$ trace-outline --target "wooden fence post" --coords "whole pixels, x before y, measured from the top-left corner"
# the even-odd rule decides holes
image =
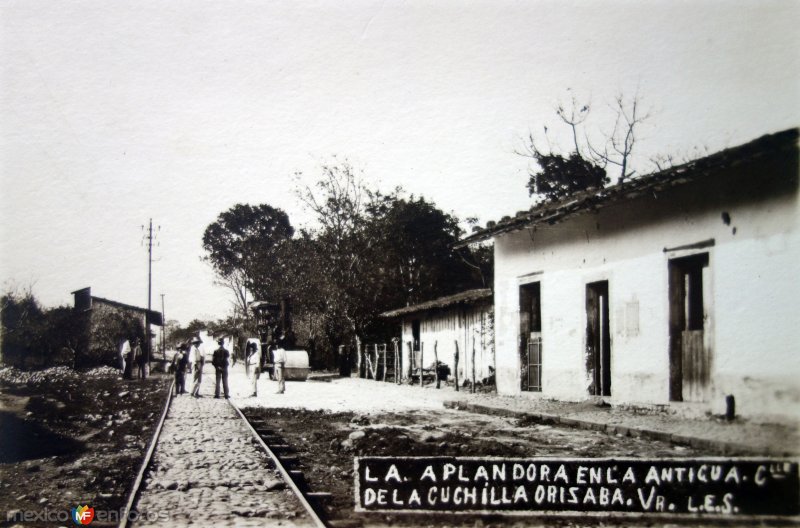
[[[424,369],[424,361],[423,363],[424,355],[424,342],[421,341],[420,344],[419,368],[420,380],[420,387],[423,387]]]
[[[439,371],[438,350],[438,339],[434,344],[434,355],[435,359],[434,368],[436,384],[436,388],[439,389],[440,387],[440,381],[439,374],[438,369]]]
[[[370,377],[374,379],[374,368],[373,364],[372,357],[369,351],[369,344],[366,344],[364,348],[364,353],[366,369],[366,378],[369,379]]]
[[[379,363],[379,352],[377,343],[374,344],[375,358],[374,364],[372,367],[372,376],[375,381],[378,381],[377,375]]]
[[[397,339],[393,339],[394,359],[394,382],[398,384],[400,383],[399,368],[399,356],[398,343]]]
[[[362,377],[366,377],[366,373],[362,376],[362,367],[363,365],[361,349],[361,341],[357,335],[355,339],[356,341],[357,364],[358,370],[358,377]]]
[[[386,381],[387,361],[387,346],[385,342],[383,345],[382,343],[383,359],[383,364],[382,381],[384,382]]]
[[[409,360],[408,364],[406,368],[408,373],[408,380],[409,384],[412,384],[412,380],[414,360],[413,347],[412,342],[408,340],[407,344],[409,352]]]
[[[471,360],[472,364],[472,385],[471,392],[474,393],[476,392],[476,379],[475,356],[476,352],[475,347],[475,337],[473,332],[472,349],[472,356]]]
[[[458,341],[454,340],[455,344],[454,363],[455,392],[458,392],[459,390],[458,369],[459,363],[459,352]]]

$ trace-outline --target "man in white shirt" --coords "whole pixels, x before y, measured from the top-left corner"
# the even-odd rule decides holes
[[[261,359],[260,344],[254,339],[248,339],[245,354],[245,362],[248,376],[252,389],[251,397],[257,397],[257,382],[260,375]]]
[[[285,390],[285,384],[284,371],[286,360],[286,351],[282,348],[278,348],[273,351],[275,370],[275,377],[278,382],[278,390],[275,394],[283,394]]]
[[[195,397],[201,397],[199,393],[200,386],[202,379],[202,371],[204,364],[204,357],[198,345],[202,343],[199,338],[195,337],[192,342],[192,345],[189,351],[189,360],[193,376],[193,385],[191,391],[191,395]]]
[[[123,376],[125,376],[127,363],[132,350],[129,340],[125,339],[122,343],[120,347],[119,362]]]

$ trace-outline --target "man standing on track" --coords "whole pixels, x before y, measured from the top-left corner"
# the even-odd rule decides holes
[[[197,336],[192,340],[192,345],[189,351],[189,360],[193,375],[193,385],[191,391],[191,395],[197,398],[201,397],[199,393],[200,386],[202,379],[202,371],[204,364],[204,357],[198,346],[202,342]]]
[[[217,340],[219,347],[213,352],[212,363],[215,369],[215,374],[216,378],[215,383],[215,398],[220,398],[220,381],[222,380],[224,391],[224,397],[229,399],[228,376],[228,362],[230,354],[228,350],[224,348],[224,339],[221,338]]]

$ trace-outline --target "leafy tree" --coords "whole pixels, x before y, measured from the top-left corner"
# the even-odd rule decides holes
[[[422,198],[404,197],[400,188],[387,195],[367,185],[358,171],[346,162],[323,165],[321,177],[312,185],[298,185],[297,195],[315,216],[315,229],[302,230],[295,236],[283,212],[264,205],[254,207],[239,205],[223,214],[205,231],[204,246],[210,254],[207,258],[222,279],[238,281],[235,288],[239,304],[244,309],[244,288],[260,299],[276,301],[289,297],[293,305],[294,329],[300,342],[328,351],[327,362],[331,366],[338,345],[356,337],[367,339],[388,333],[387,323],[377,316],[386,310],[456,292],[466,288],[482,286],[491,281],[491,251],[452,250],[461,235],[458,219]],[[254,333],[253,320],[241,320],[235,315],[218,323],[229,334]],[[187,339],[191,324],[186,328],[171,331],[175,339]],[[261,223],[262,227],[249,226],[251,222]]]
[[[65,365],[75,368],[86,366],[91,366],[101,363],[91,361],[84,353],[86,349],[88,336],[84,330],[88,315],[77,311],[72,306],[61,306],[47,310],[39,328],[36,347],[39,353],[43,355],[43,366]]]
[[[409,199],[394,197],[381,204],[379,210],[375,210],[371,227],[375,231],[376,249],[383,272],[380,281],[383,303],[387,308],[417,303],[460,290],[473,284],[471,270],[452,247],[460,238],[461,232],[456,218],[440,210],[432,203],[413,196]]]
[[[4,363],[23,368],[37,368],[58,365],[66,365],[72,367],[88,366],[100,363],[91,361],[87,354],[86,316],[67,306],[46,309],[41,306],[29,288],[25,293],[7,292],[0,299],[2,310],[2,354]]]
[[[145,342],[145,329],[141,318],[135,314],[101,305],[97,305],[92,308],[91,321],[89,327],[89,347],[85,354],[79,354],[78,367],[102,364],[119,367],[119,348],[124,340],[129,340],[132,344],[134,339],[138,339],[141,343]]]
[[[367,323],[369,309],[364,303],[371,284],[366,281],[375,242],[373,234],[366,228],[370,209],[383,199],[380,194],[369,189],[347,161],[338,165],[332,164],[322,166],[322,175],[313,188],[307,186],[297,189],[297,195],[314,214],[320,227],[315,231],[308,233],[302,246],[312,258],[308,262],[319,269],[310,269],[311,275],[307,275],[305,282],[313,287],[319,300],[306,299],[302,303],[317,311],[322,319],[321,325],[331,345],[335,347],[347,338],[362,333]]]
[[[35,345],[37,330],[44,316],[44,311],[30,289],[21,293],[17,291],[7,291],[0,299],[2,326],[2,354],[4,363],[21,367],[26,367],[26,361],[33,351]]]
[[[181,327],[178,321],[174,319],[169,319],[164,322],[164,325],[162,331],[165,335],[166,349],[174,349],[179,344],[179,340],[175,338],[175,332],[179,330]]]
[[[422,198],[405,198],[399,188],[387,195],[368,187],[350,165],[346,163],[324,166],[322,176],[313,189],[307,186],[299,191],[301,198],[315,214],[321,227],[309,234],[293,248],[306,256],[300,260],[306,268],[297,276],[303,278],[293,297],[304,291],[311,295],[299,303],[317,315],[321,328],[332,347],[355,337],[371,338],[387,332],[386,323],[379,318],[378,314],[389,309],[430,299],[468,288],[482,285],[476,272],[485,268],[477,265],[469,250],[454,251],[451,246],[459,239],[461,232],[456,218],[439,210],[434,204]]]
[[[214,322],[205,321],[194,319],[184,327],[177,325],[171,328],[169,338],[171,343],[175,346],[180,343],[186,342],[191,338],[198,335],[198,333],[204,330],[210,329],[214,326]]]
[[[548,200],[555,200],[584,190],[601,188],[610,181],[604,169],[574,153],[566,157],[559,154],[544,154],[540,152],[534,152],[533,157],[540,167],[540,171],[531,174],[527,185],[530,195],[537,194]]]
[[[247,303],[253,299],[247,299],[247,290],[255,291],[257,295],[268,297],[279,283],[280,278],[274,272],[276,261],[276,251],[284,242],[292,237],[294,231],[285,212],[266,204],[254,205],[238,204],[219,215],[216,221],[207,227],[203,236],[203,247],[208,253],[205,260],[210,263],[222,284],[227,287],[234,293],[238,310],[242,313],[246,313]]]

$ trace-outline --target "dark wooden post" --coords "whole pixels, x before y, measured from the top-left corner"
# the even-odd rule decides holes
[[[726,407],[726,411],[725,416],[726,420],[730,421],[734,420],[736,415],[735,408],[735,400],[734,395],[726,395],[725,397]]]
[[[408,341],[407,344],[409,351],[409,359],[407,367],[408,375],[408,380],[409,384],[412,384],[412,380],[414,360],[413,346],[411,341]]]
[[[394,359],[394,382],[398,384],[400,383],[399,366],[399,352],[398,341],[395,339],[393,339]]]
[[[421,341],[420,344],[419,366],[420,382],[420,387],[424,386],[423,385],[424,371],[424,361],[423,363],[424,355],[424,342]]]
[[[372,359],[371,355],[369,351],[369,343],[364,346],[365,370],[366,378],[369,379],[370,377],[374,378],[373,371]]]
[[[385,342],[382,346],[383,352],[383,366],[382,381],[384,382],[386,381],[387,361],[387,346]]]
[[[367,377],[362,372],[363,365],[360,339],[356,335],[356,347],[357,359],[358,377]]]
[[[372,366],[372,376],[375,381],[378,381],[377,375],[379,363],[379,351],[378,344],[376,343],[372,346],[374,346],[375,356],[375,360],[373,365]]]
[[[455,345],[454,364],[454,371],[455,391],[458,392],[459,390],[458,369],[459,363],[459,352],[458,341],[454,340]]]
[[[440,381],[439,377],[438,368],[439,363],[438,360],[438,339],[434,344],[434,356],[435,360],[434,365],[434,371],[435,375],[436,387],[438,390],[440,387]]]
[[[476,378],[475,357],[476,353],[475,346],[475,337],[473,333],[472,359],[471,357],[472,367],[472,385],[471,392],[474,393],[476,392]]]

